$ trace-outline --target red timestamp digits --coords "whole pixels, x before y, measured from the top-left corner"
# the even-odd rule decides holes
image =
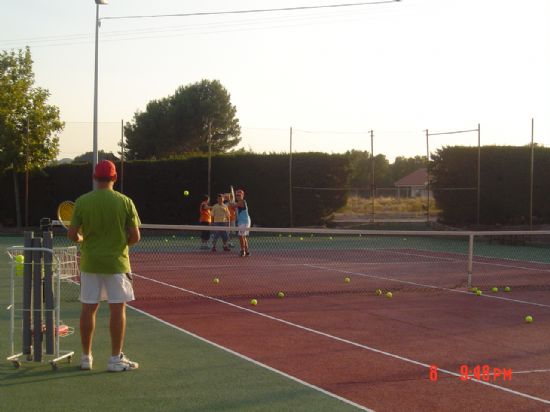
[[[512,368],[498,368],[487,365],[476,365],[470,368],[467,364],[461,364],[459,371],[459,379],[462,381],[474,380],[485,381],[485,382],[501,380],[506,381],[512,381]],[[438,369],[437,365],[430,365],[429,370],[429,377],[430,381],[435,382],[438,380]]]
[[[471,368],[465,364],[460,365],[460,377],[459,377],[461,381],[467,381],[473,379],[484,381],[498,381],[496,380],[511,381],[512,379],[512,368],[500,368],[492,367],[488,365],[476,365]]]

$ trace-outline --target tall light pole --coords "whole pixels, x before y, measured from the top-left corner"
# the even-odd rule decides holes
[[[95,59],[94,82],[94,98],[93,121],[93,169],[94,171],[98,161],[98,140],[97,136],[98,120],[98,37],[100,24],[99,13],[99,5],[108,5],[108,0],[95,0],[96,8],[95,38]]]

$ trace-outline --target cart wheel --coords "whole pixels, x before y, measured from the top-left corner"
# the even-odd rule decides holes
[[[14,368],[19,369],[21,366],[21,362],[17,360],[13,360],[15,361],[12,361],[12,363],[14,367]]]
[[[67,359],[68,363],[70,364],[72,361],[72,356],[68,356]]]
[[[52,371],[53,370],[57,370],[58,366],[57,368],[57,363],[55,362],[51,362]]]

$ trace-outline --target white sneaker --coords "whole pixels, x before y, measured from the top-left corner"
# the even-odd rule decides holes
[[[108,364],[108,371],[113,372],[117,372],[134,370],[139,368],[139,364],[136,362],[130,361],[122,352],[119,357],[114,361],[112,356]]]
[[[82,354],[84,355],[81,356],[80,369],[83,370],[91,370],[93,365],[93,357],[91,354],[87,355]]]

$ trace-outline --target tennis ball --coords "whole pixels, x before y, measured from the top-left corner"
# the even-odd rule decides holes
[[[376,289],[375,294],[378,296],[382,295],[382,290],[380,289]]]
[[[344,280],[345,283],[350,283],[351,279],[349,277],[345,277]]]
[[[496,287],[494,287],[490,290],[494,293],[498,292],[498,288]]]
[[[475,293],[477,294],[475,295],[481,296],[482,295],[482,291],[478,289]]]
[[[510,292],[511,290],[511,288],[507,286],[507,287],[504,288],[504,292]]]
[[[469,290],[471,290],[471,292],[475,293],[479,290],[478,289],[477,287],[473,287]]]
[[[219,278],[214,278],[213,281],[214,284],[219,284],[220,281]]]
[[[392,298],[393,296],[392,292],[387,292],[386,295],[387,298]]]
[[[18,276],[22,276],[24,273],[24,256],[22,255],[17,255],[15,258],[16,263],[15,264],[15,274]]]
[[[533,321],[533,317],[529,315],[528,314],[525,318],[525,322],[528,323],[532,323]]]
[[[285,292],[279,291],[277,295],[279,299],[280,298],[284,298],[285,294],[283,293]]]
[[[302,237],[300,237],[300,240],[303,241],[305,239]]]
[[[250,303],[252,306],[256,306],[258,302],[257,301],[256,299],[251,299]]]
[[[184,196],[188,196],[189,195],[189,191],[187,190],[186,190],[183,192]]]

